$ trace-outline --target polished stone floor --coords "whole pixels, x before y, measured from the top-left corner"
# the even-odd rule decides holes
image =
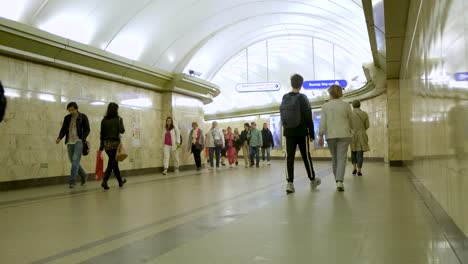
[[[365,163],[364,177],[352,176],[350,166],[345,177],[345,192],[336,192],[329,162],[314,162],[316,173],[323,180],[317,191],[311,191],[301,162],[296,162],[296,194],[285,195],[284,161],[274,161],[272,165],[259,168],[223,168],[217,171],[185,171],[177,174],[130,177],[124,188],[119,189],[113,177],[108,191],[102,190],[97,182],[89,181],[87,185],[70,190],[65,186],[53,186],[0,193],[0,263],[189,263],[198,264],[223,263],[340,263],[379,264],[460,263],[441,229],[413,185],[405,168],[391,168],[380,162]]]

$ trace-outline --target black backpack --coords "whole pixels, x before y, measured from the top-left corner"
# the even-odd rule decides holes
[[[302,96],[301,94],[293,95],[289,94],[284,94],[280,107],[280,113],[282,125],[286,128],[295,128],[299,126],[302,122],[301,109],[301,105],[300,101]]]
[[[0,123],[3,119],[4,115],[6,111],[6,107],[7,103],[6,98],[4,94],[4,90],[1,81],[0,84]]]

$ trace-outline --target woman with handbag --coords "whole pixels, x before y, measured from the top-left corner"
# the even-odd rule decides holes
[[[117,159],[116,158],[118,150],[121,146],[120,134],[123,134],[125,131],[122,118],[118,114],[118,110],[119,106],[115,103],[111,102],[108,106],[107,111],[105,116],[101,122],[100,141],[100,146],[99,150],[101,151],[100,155],[102,155],[102,150],[104,150],[108,156],[108,165],[105,171],[104,176],[101,187],[108,191],[109,187],[107,183],[112,171],[117,179],[120,187],[122,187],[126,183],[126,179],[121,177]]]
[[[164,167],[163,174],[166,175],[168,170],[169,165],[169,161],[171,153],[172,153],[174,160],[175,173],[179,173],[179,162],[178,149],[181,143],[180,139],[181,139],[179,130],[174,124],[172,117],[166,117],[166,125],[163,131],[164,139],[163,137],[164,147]]]
[[[216,168],[219,168],[220,163],[220,159],[221,149],[225,147],[225,141],[224,136],[222,132],[218,127],[218,124],[215,120],[212,124],[212,128],[210,130],[208,138],[209,153],[210,165],[210,169],[214,169],[213,155],[215,152],[216,156]]]
[[[193,153],[193,154],[197,169],[195,170],[199,171],[201,168],[201,159],[200,154],[201,152],[204,148],[204,136],[203,131],[199,128],[198,127],[198,123],[196,122],[192,122],[192,129],[189,134],[189,142],[191,142],[191,144],[189,147],[189,152]]]

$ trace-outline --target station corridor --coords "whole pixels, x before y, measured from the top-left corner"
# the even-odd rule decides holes
[[[315,170],[323,182],[316,191],[311,191],[306,176],[296,178],[296,194],[285,195],[284,162],[276,160],[273,165],[260,168],[223,168],[217,171],[185,171],[177,174],[130,177],[127,185],[120,189],[114,180],[106,192],[92,179],[84,186],[69,191],[61,186],[46,187],[0,193],[0,233],[1,263],[259,263],[371,263],[375,264],[412,263],[461,263],[446,238],[443,228],[436,220],[412,182],[406,169],[389,167],[377,162],[369,162],[363,176],[352,176],[349,167],[345,178],[345,192],[336,192],[328,162],[315,162]],[[305,174],[302,163],[296,162],[297,175]]]
[[[99,0],[0,0],[0,264],[144,264],[468,264],[468,0]],[[304,166],[312,162],[322,183],[313,191]],[[285,179],[291,176],[294,163],[294,186]],[[355,161],[357,177],[352,175],[353,167],[349,159]],[[341,181],[345,165],[344,193]],[[86,174],[89,181],[80,186]]]

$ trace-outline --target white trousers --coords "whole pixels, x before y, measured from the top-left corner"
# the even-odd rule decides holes
[[[174,164],[175,168],[178,168],[179,166],[179,158],[178,151],[176,150],[172,150],[172,146],[164,145],[164,169],[167,169],[169,166],[169,162],[171,153],[171,151],[174,159]]]

